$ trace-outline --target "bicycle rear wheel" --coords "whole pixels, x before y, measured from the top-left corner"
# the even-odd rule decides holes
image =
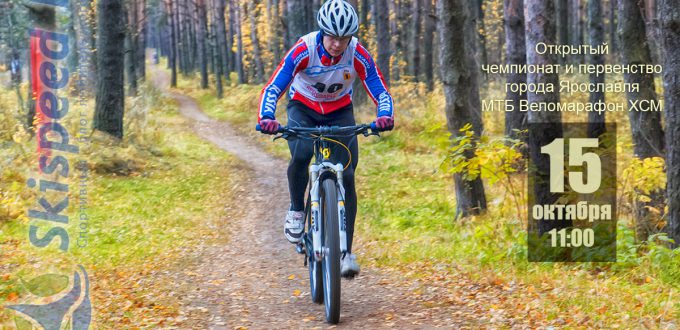
[[[332,179],[325,179],[322,184],[322,192],[321,201],[323,209],[320,213],[323,214],[323,227],[324,247],[326,251],[322,262],[323,274],[325,313],[327,322],[335,324],[339,322],[341,293],[340,262],[340,253],[339,230],[338,206],[336,182]]]

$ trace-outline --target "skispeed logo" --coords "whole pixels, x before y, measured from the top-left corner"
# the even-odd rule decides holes
[[[5,307],[19,313],[23,317],[15,319],[16,329],[30,329],[38,325],[46,330],[59,329],[88,330],[92,315],[92,308],[89,296],[90,285],[88,275],[83,266],[79,265],[80,272],[74,271],[72,281],[66,276],[55,274],[46,274],[29,281],[27,287],[29,292],[34,296],[39,297],[38,304],[24,304],[10,305]],[[73,283],[71,289],[67,290],[69,282]]]

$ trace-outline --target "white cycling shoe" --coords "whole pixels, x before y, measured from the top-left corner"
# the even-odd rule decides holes
[[[341,276],[347,278],[352,278],[357,275],[358,275],[360,271],[360,267],[356,261],[356,255],[354,254],[345,253],[341,260]]]
[[[289,242],[294,244],[300,242],[303,234],[304,228],[304,219],[305,213],[302,211],[288,211],[285,219],[284,228],[284,234],[286,238]]]

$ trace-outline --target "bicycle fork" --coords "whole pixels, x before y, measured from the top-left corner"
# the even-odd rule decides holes
[[[320,210],[319,203],[320,203],[319,188],[322,183],[319,181],[320,173],[331,170],[335,173],[337,182],[336,186],[339,192],[337,198],[339,227],[340,249],[341,255],[347,252],[346,216],[345,213],[345,193],[343,181],[343,173],[344,167],[340,164],[334,164],[327,162],[310,165],[310,178],[312,181],[312,186],[310,191],[311,199],[311,210],[313,250],[316,261],[321,261],[326,253],[322,247],[322,239],[321,230],[322,232],[319,210]]]

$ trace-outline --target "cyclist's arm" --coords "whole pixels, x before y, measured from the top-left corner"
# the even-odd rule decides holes
[[[354,65],[355,69],[363,83],[364,87],[373,101],[377,106],[377,116],[393,116],[393,99],[387,88],[387,84],[386,84],[382,74],[369,53],[361,44],[357,44],[354,59]]]
[[[258,122],[262,119],[275,119],[276,106],[279,99],[285,90],[287,90],[292,81],[295,74],[307,67],[309,56],[308,50],[306,45],[301,38],[289,51],[282,60],[261,92],[259,105]]]

